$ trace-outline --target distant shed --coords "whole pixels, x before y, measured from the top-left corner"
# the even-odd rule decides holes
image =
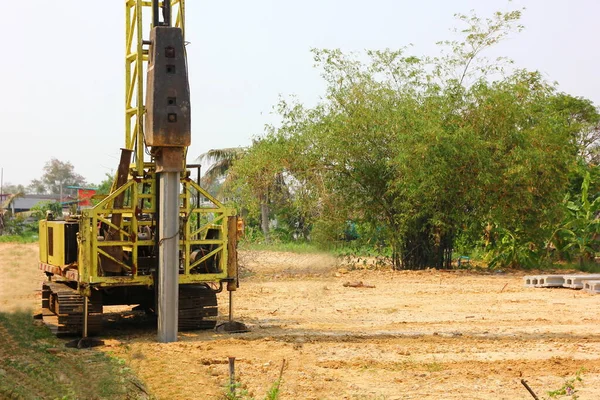
[[[13,199],[10,204],[9,207],[13,214],[13,215],[20,212],[25,212],[30,210],[36,205],[40,202],[58,202],[61,196],[57,194],[43,194],[39,195],[29,194],[24,194],[26,195],[19,196]]]

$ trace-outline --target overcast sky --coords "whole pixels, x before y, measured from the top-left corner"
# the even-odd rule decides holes
[[[192,103],[192,145],[188,154],[188,162],[208,149],[249,145],[251,137],[262,134],[264,125],[277,120],[270,113],[279,96],[294,94],[305,104],[314,104],[325,89],[318,71],[314,69],[310,48],[340,48],[345,51],[402,47],[412,43],[415,55],[436,54],[435,41],[454,38],[450,28],[460,26],[452,14],[473,9],[480,15],[526,7],[522,22],[527,28],[493,50],[492,55],[503,54],[515,60],[517,66],[541,71],[547,79],[558,82],[562,91],[589,98],[600,105],[600,22],[600,1],[596,0],[476,0],[241,0],[223,1],[187,0],[187,46]],[[4,183],[25,184],[41,175],[44,163],[53,157],[71,163],[90,183],[97,183],[116,168],[119,150],[124,144],[124,0],[110,0],[99,2],[75,0],[30,0],[26,1],[3,1],[0,29],[3,44],[0,68],[0,165],[4,170]]]

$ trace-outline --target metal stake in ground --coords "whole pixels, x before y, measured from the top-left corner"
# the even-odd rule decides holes
[[[229,323],[233,323],[233,291],[229,291]]]
[[[83,296],[84,303],[83,318],[83,339],[87,339],[88,335],[88,325],[89,305],[89,300],[88,296]]]

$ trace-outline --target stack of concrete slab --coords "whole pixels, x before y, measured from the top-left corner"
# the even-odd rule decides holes
[[[533,287],[538,288],[543,287],[547,288],[552,287],[562,287],[574,289],[582,289],[590,293],[595,294],[600,293],[600,274],[583,274],[579,275],[571,274],[565,275],[536,275],[526,276],[523,278],[525,287]]]

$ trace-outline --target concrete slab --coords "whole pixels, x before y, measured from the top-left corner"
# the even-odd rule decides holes
[[[534,286],[536,287],[562,287],[564,283],[564,275],[541,275],[539,276],[538,277],[538,284]]]
[[[564,275],[564,282],[563,287],[566,287],[574,289],[583,289],[583,282],[581,281],[588,280],[600,280],[600,274],[583,274],[581,275]]]
[[[524,276],[523,278],[523,282],[525,287],[535,287],[535,286],[538,282],[537,276]]]
[[[582,281],[583,285],[583,290],[591,294],[600,294],[600,280],[584,280]]]
[[[523,279],[525,287],[537,287],[535,288],[544,287],[562,287],[564,283],[564,275],[533,275],[529,276],[525,276]]]

